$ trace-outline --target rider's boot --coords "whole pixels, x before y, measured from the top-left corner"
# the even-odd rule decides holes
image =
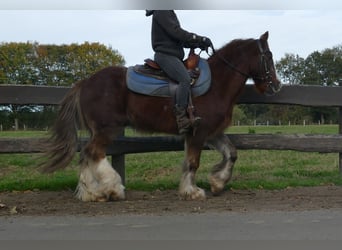
[[[192,112],[193,112],[191,108],[187,110],[191,110],[189,116],[188,115],[186,108],[182,107],[178,105],[175,105],[174,110],[178,127],[178,130],[179,134],[184,135],[189,133],[197,128],[200,122],[201,118],[199,117],[195,117]],[[189,117],[190,115],[190,119]]]

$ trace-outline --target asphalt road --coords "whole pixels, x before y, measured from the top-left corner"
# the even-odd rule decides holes
[[[220,239],[227,240],[232,239],[247,240],[265,240],[276,239],[287,240],[298,239],[302,240],[313,239],[323,240],[328,239],[342,239],[342,210],[315,210],[317,211],[287,212],[218,213],[213,213],[174,215],[139,215],[101,216],[91,217],[75,216],[17,217],[0,217],[0,239],[19,240],[47,239],[64,240],[72,239],[81,240],[85,239],[132,240],[155,240],[168,239],[211,240]]]

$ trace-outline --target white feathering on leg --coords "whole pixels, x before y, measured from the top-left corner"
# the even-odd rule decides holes
[[[79,181],[76,191],[76,195],[80,200],[85,201],[97,201],[120,200],[125,199],[124,188],[122,184],[121,178],[119,174],[114,170],[106,158],[102,158],[98,163],[91,162],[93,161],[88,161],[81,166],[81,170],[80,174]]]

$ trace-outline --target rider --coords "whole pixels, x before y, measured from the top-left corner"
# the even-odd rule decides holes
[[[197,48],[206,49],[213,45],[210,39],[206,37],[191,33],[181,28],[180,23],[174,11],[172,10],[146,10],[146,16],[150,16],[153,15],[152,24],[152,30],[151,34],[152,40],[152,47],[155,53],[154,59],[165,73],[171,78],[175,80],[179,83],[176,93],[174,112],[176,117],[179,133],[180,134],[186,134],[193,128],[197,126],[201,118],[200,117],[190,120],[187,114],[187,109],[189,101],[191,82],[191,78],[182,61],[184,57],[184,48]]]

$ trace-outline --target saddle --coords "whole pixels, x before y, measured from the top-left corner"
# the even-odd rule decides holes
[[[189,53],[188,56],[189,57],[185,60],[183,62],[185,66],[188,70],[192,70],[196,68],[198,65],[198,64],[200,57],[199,55],[195,54],[194,49],[192,48]],[[144,60],[145,64],[150,67],[157,70],[161,70],[160,66],[153,60],[149,58]]]
[[[174,80],[167,76],[153,60],[147,59],[143,65],[136,65],[127,68],[126,79],[128,89],[136,93],[150,96],[169,97],[173,97],[178,86],[178,83]],[[191,90],[193,97],[199,96],[205,94],[209,90],[211,81],[211,74],[209,65],[207,61],[194,53],[193,49],[189,54],[188,58],[184,61],[185,65],[189,70],[189,73],[192,79],[192,83]]]
[[[172,76],[168,76],[155,61],[149,58],[144,60],[144,64],[142,65],[135,65],[134,70],[138,73],[159,78],[160,79],[166,79],[170,78],[174,81],[172,78]],[[200,75],[200,71],[198,67],[200,56],[196,54],[195,55],[194,49],[191,49],[186,60],[183,61],[184,65],[188,71],[189,75],[193,79],[192,84],[195,84],[196,80],[199,76]]]

